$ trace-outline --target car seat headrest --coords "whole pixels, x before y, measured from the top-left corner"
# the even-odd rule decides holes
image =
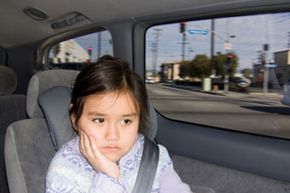
[[[79,72],[79,71],[72,70],[68,70],[56,69],[58,70],[54,70],[42,71],[32,76],[31,80],[30,80],[27,92],[27,96],[26,105],[27,113],[30,118],[42,118],[43,114],[40,108],[37,100],[40,93],[44,92],[44,91],[57,86],[64,86],[71,87],[74,83],[74,81]]]
[[[15,92],[17,85],[17,77],[15,72],[11,69],[5,66],[1,65],[0,66],[0,96],[5,95],[13,94]]]
[[[73,138],[76,134],[73,129],[70,119],[69,112],[69,107],[71,95],[71,88],[62,86],[58,86],[50,89],[40,94],[39,99],[39,103],[44,113],[48,127],[55,149],[57,150],[67,141]]]
[[[69,115],[69,107],[71,96],[72,89],[64,86],[57,86],[46,91],[40,94],[39,99],[39,103],[44,113],[48,126],[50,135],[54,144],[55,149],[57,150],[66,142],[73,138],[76,134],[73,129],[72,126]],[[157,129],[157,120],[154,108],[150,103],[149,105],[149,109],[150,114],[149,119],[149,131],[147,137],[152,140],[156,137]]]

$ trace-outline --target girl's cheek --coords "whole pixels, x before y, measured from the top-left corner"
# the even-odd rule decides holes
[[[95,140],[99,140],[100,139],[102,134],[101,135],[101,131],[100,131],[95,128],[87,128],[83,130],[85,131],[84,132],[89,136],[93,137]]]

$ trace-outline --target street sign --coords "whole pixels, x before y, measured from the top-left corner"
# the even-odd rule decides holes
[[[208,30],[188,30],[188,33],[191,34],[196,34],[207,35],[208,34]]]
[[[232,44],[228,42],[225,42],[224,45],[224,49],[227,50],[232,50]]]
[[[272,68],[276,68],[277,66],[277,64],[266,64],[265,67]]]

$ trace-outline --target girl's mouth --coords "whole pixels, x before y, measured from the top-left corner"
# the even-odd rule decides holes
[[[119,150],[120,148],[117,146],[105,146],[100,149],[102,149],[106,152],[114,152]]]

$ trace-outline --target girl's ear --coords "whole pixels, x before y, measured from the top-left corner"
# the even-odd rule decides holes
[[[70,116],[72,125],[74,130],[77,132],[78,132],[77,125],[76,127],[75,121],[76,119],[74,114],[73,114]]]

